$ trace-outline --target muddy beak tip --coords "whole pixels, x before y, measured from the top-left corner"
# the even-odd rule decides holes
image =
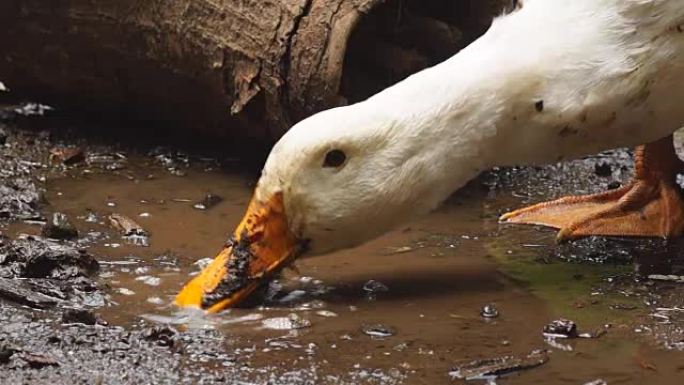
[[[211,313],[215,313],[238,304],[255,291],[262,283],[291,262],[299,251],[298,242],[289,229],[283,206],[282,194],[277,194],[264,202],[252,199],[245,215],[235,231],[229,246],[223,249],[208,267],[184,286],[175,299],[175,304],[180,307],[203,309]]]

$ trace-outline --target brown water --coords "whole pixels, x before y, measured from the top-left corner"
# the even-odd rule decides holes
[[[175,294],[199,268],[194,262],[215,255],[242,215],[251,193],[251,178],[218,170],[209,163],[192,165],[183,176],[173,175],[146,157],[131,156],[124,170],[83,172],[83,167],[70,171],[69,176],[49,180],[47,199],[51,209],[67,213],[81,233],[98,232],[91,250],[102,263],[101,282],[109,287],[112,302],[100,312],[112,324],[171,323],[180,328],[214,328],[231,337],[226,349],[234,351],[238,359],[253,368],[270,365],[282,368],[315,368],[318,383],[336,383],[341,377],[354,382],[424,384],[461,383],[447,374],[457,362],[508,355],[525,355],[536,349],[551,349],[551,358],[547,365],[497,380],[501,384],[584,384],[600,378],[611,384],[680,384],[684,376],[684,353],[665,349],[639,327],[649,313],[640,299],[615,293],[602,294],[596,290],[606,279],[633,269],[630,265],[590,265],[544,260],[555,248],[552,231],[523,227],[499,227],[495,218],[506,208],[523,204],[509,192],[490,193],[475,182],[434,213],[359,248],[299,261],[299,275],[289,272],[270,288],[279,293],[245,309],[234,309],[213,317],[176,309],[170,304]],[[571,340],[564,349],[549,346],[542,337],[541,328],[558,317],[571,317],[583,331],[611,324],[608,334],[598,339]],[[135,220],[151,234],[149,247],[129,245],[107,223],[108,214],[121,213]],[[265,327],[269,320],[293,313],[312,322],[310,327],[297,330],[274,330]],[[396,329],[393,336],[376,340],[360,332],[363,324],[380,324]],[[220,195],[224,202],[203,212],[192,207],[208,193]],[[501,316],[490,321],[480,317],[480,309],[489,302],[497,307]],[[362,289],[368,280],[379,281],[389,289],[371,296]],[[635,310],[611,310],[616,302],[636,303]],[[11,232],[40,232],[38,227],[14,225]],[[95,223],[84,220],[90,212],[98,217]]]

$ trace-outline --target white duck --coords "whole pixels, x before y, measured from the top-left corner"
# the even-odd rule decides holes
[[[526,0],[518,10],[496,19],[487,34],[445,62],[414,75],[361,103],[322,112],[295,125],[274,147],[266,163],[252,201],[229,246],[204,271],[184,288],[175,301],[182,306],[196,306],[216,311],[236,303],[257,287],[257,282],[303,253],[318,254],[358,245],[431,210],[480,172],[495,166],[549,163],[617,147],[651,143],[637,150],[637,172],[634,183],[609,193],[586,197],[571,197],[506,214],[505,221],[550,225],[561,229],[559,236],[565,239],[585,235],[676,236],[684,230],[684,206],[673,181],[680,164],[669,136],[684,123],[684,0]]]

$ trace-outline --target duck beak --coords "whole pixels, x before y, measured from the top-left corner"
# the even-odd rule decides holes
[[[290,232],[284,209],[282,193],[278,193],[265,201],[260,201],[256,197],[252,198],[245,215],[228,243],[211,264],[185,286],[177,296],[175,302],[177,306],[201,308],[213,313],[238,304],[258,288],[261,282],[279,271],[300,254],[303,244]]]

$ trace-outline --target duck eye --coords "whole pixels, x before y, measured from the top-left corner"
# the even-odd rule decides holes
[[[346,155],[342,150],[335,149],[328,152],[325,157],[323,165],[324,168],[336,168],[341,166],[345,163],[346,159]]]

